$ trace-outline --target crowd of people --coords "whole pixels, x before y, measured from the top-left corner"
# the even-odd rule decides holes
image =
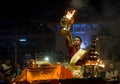
[[[1,64],[0,67],[0,83],[5,82],[10,82],[14,81],[15,78],[21,74],[22,70],[20,65],[19,64],[15,64],[15,65],[14,67],[11,63],[11,60],[6,60],[5,63]],[[94,77],[100,77],[104,79],[105,79],[106,82],[108,82],[108,84],[119,84],[119,73],[117,69],[116,68],[113,63],[111,63],[109,64],[107,69],[101,68],[103,67],[99,67],[95,68],[94,73]],[[93,76],[91,67],[85,66],[84,69],[83,73],[78,74],[77,72],[77,76],[74,78],[81,78],[85,79],[92,78]],[[32,62],[30,61],[29,65],[26,67],[33,67],[34,63],[33,65],[33,60]],[[79,68],[75,68],[74,68],[74,70],[76,69],[76,71],[82,71],[77,69]],[[80,67],[79,69],[81,69]]]
[[[83,78],[86,78],[84,79],[89,78],[93,77],[93,74],[94,76],[95,77],[100,77],[104,79],[108,84],[119,84],[119,74],[118,69],[116,69],[114,64],[113,63],[109,63],[111,64],[108,64],[108,68],[106,69],[105,69],[101,67],[99,67],[94,70],[94,74],[93,73],[92,75],[91,68],[86,67],[85,70],[83,74]]]

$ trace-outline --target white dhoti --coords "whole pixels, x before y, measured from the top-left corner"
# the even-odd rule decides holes
[[[74,78],[83,78],[82,67],[80,66],[69,66],[67,67],[70,71],[71,69],[72,75],[73,73]]]

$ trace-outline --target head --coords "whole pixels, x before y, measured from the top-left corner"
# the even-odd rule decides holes
[[[112,64],[109,64],[109,69],[113,70],[114,68],[115,70],[114,64],[110,63]]]
[[[34,59],[30,59],[29,62],[30,66],[32,64],[35,64],[35,60]]]
[[[73,42],[75,46],[80,46],[82,42],[82,39],[78,36],[75,37]]]
[[[20,67],[20,64],[16,64],[15,67],[18,68]]]
[[[85,70],[86,73],[89,73],[90,71],[89,67],[88,69],[87,67]]]
[[[97,69],[98,74],[99,72],[100,74],[103,70],[103,68],[99,67]]]
[[[11,60],[6,60],[5,64],[7,65],[11,65]]]

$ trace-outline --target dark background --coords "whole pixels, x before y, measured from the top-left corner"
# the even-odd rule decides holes
[[[47,25],[50,23],[59,23],[60,20],[62,16],[66,14],[66,12],[72,9],[75,9],[77,12],[74,17],[75,18],[75,22],[85,22],[92,21],[96,22],[100,20],[101,21],[110,21],[114,20],[119,21],[120,17],[120,1],[118,0],[49,0],[29,1],[20,1],[22,0],[13,1],[9,0],[11,1],[1,1],[0,4],[0,59],[5,59],[9,57],[13,57],[14,60],[14,58],[16,46],[17,44],[17,51],[20,51],[16,54],[22,53],[22,55],[20,54],[21,58],[22,59],[25,54],[38,52],[42,50],[49,49],[55,49],[55,32],[51,30],[51,28]],[[23,37],[29,39],[28,42],[20,43],[18,40],[19,37]]]

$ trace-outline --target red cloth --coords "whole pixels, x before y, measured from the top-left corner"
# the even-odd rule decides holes
[[[74,47],[69,46],[68,44],[68,40],[66,40],[66,45],[69,51],[68,61],[69,63],[71,59],[78,50],[79,49],[77,49]],[[82,60],[78,60],[76,64],[74,65],[80,65],[80,66],[84,64],[85,64],[85,63],[87,59],[86,60],[86,56],[85,54]]]

